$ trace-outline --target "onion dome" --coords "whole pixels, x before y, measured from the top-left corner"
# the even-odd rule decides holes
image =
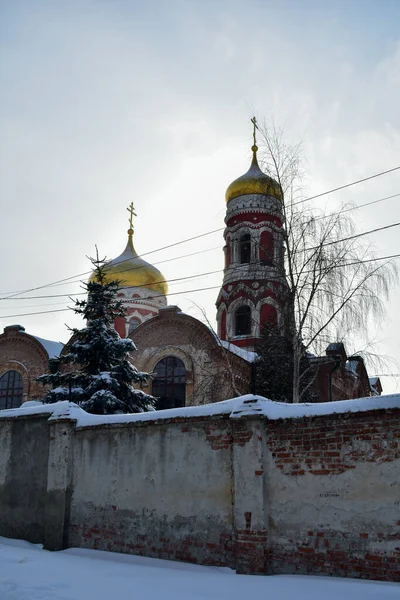
[[[278,182],[261,171],[257,159],[257,154],[258,146],[252,145],[253,157],[250,169],[243,175],[232,182],[227,189],[225,196],[227,205],[232,199],[240,196],[258,194],[275,197],[282,202],[283,200],[283,196],[281,187]]]
[[[106,264],[106,282],[118,280],[122,287],[127,287],[131,288],[136,287],[146,288],[165,296],[168,292],[168,285],[164,277],[159,270],[138,256],[133,244],[133,228],[128,229],[128,240],[127,245],[123,253],[119,256]],[[93,273],[90,278],[90,282],[94,280]]]

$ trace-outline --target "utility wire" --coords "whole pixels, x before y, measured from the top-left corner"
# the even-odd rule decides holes
[[[321,244],[314,247],[306,248],[300,252],[312,251],[320,248],[336,244],[342,242],[347,241],[361,237],[369,234],[399,226],[400,222],[395,223],[368,231],[359,234],[355,234],[351,236],[337,240],[332,241]]]
[[[355,235],[325,243],[314,247],[306,248],[300,252],[311,251],[323,247],[354,239],[373,233],[399,226],[400,222],[388,225]],[[20,298],[13,298],[13,300],[38,299],[49,298],[76,296],[85,294],[85,292],[80,293],[74,293],[50,295],[31,296]],[[222,270],[220,270],[209,272],[202,274],[168,280],[171,282],[218,273]],[[199,254],[219,248],[218,246],[210,249],[200,251],[176,258],[182,258]],[[121,271],[121,274],[145,268],[144,266],[140,266],[136,267],[132,267]],[[0,301],[10,299],[9,295],[8,296],[0,297]],[[144,284],[134,287],[147,287],[149,284]],[[153,283],[153,285],[157,284],[164,283],[164,280]],[[160,262],[167,262],[175,259],[168,259]],[[398,256],[394,254],[391,258],[395,258]],[[366,260],[361,262],[371,262]],[[359,263],[350,263],[354,265]],[[122,261],[119,265],[126,261]],[[377,259],[370,259],[373,261]]]
[[[332,266],[331,268],[341,268],[354,265],[380,261],[383,260],[390,260],[400,258],[400,254],[386,256],[344,263]],[[68,297],[70,298],[77,296],[87,295],[87,292],[82,292],[74,293],[72,292],[63,294],[51,295],[32,296],[15,298],[14,300],[41,299]],[[225,269],[218,269],[218,270],[201,273],[168,280],[168,284],[175,282],[179,282],[183,280],[194,279],[216,274],[223,272]],[[145,288],[149,287],[149,284],[141,284],[133,287],[137,288]],[[249,263],[236,266],[234,270],[247,267]],[[164,280],[160,280],[152,283],[151,285],[155,285],[164,283]],[[302,274],[307,274],[313,271],[306,271]],[[0,300],[7,299],[5,298],[0,298]],[[45,304],[37,306],[46,306]],[[169,293],[166,295],[170,295],[173,293]],[[6,307],[2,307],[3,311]]]
[[[302,200],[292,204],[294,206],[341,190],[390,173],[400,169],[400,165],[393,168],[344,185],[313,196]],[[88,271],[65,278],[51,283],[20,291],[9,293],[8,298],[24,293],[34,291],[62,283],[78,277],[82,277],[91,273],[93,271]],[[226,227],[222,227],[180,241],[148,252],[141,255],[142,257],[188,242],[224,230]],[[118,264],[121,264],[125,261],[122,261]]]
[[[290,206],[294,206],[315,199],[319,198],[324,196],[347,188],[364,182],[390,173],[400,169],[400,166],[398,166],[393,168],[364,178],[327,191],[307,198],[294,203]]]
[[[400,193],[396,193],[396,194],[379,199],[366,203],[360,205],[352,206],[343,209],[339,211],[315,217],[315,220],[320,220],[325,218],[329,218],[336,215],[355,210],[368,206],[382,202],[400,196]]]
[[[371,259],[356,261],[333,266],[330,268],[338,268],[371,262],[400,258],[400,254],[399,254]],[[24,316],[29,316],[52,313],[61,312],[72,309],[67,308],[63,309],[36,312],[1,316],[0,319],[10,318]],[[212,290],[221,288],[223,286],[219,285],[217,286],[213,286],[207,287],[168,293],[167,296],[182,295],[195,292]],[[175,281],[195,278],[222,272],[222,268],[221,270],[209,272],[187,277],[179,278],[170,281]],[[160,295],[152,296],[146,297],[146,301],[160,297]],[[138,288],[147,286],[148,284],[143,285],[138,286],[134,286]],[[238,267],[247,267],[247,263]],[[83,292],[75,295],[87,295]],[[154,282],[153,285],[155,285],[162,282]],[[59,296],[69,296],[66,293]],[[26,298],[18,298],[21,299],[28,299]]]

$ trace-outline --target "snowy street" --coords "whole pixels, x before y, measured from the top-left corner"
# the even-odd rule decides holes
[[[20,540],[11,540],[0,537],[0,600],[155,600],[226,600],[242,600],[248,598],[279,600],[310,600],[323,598],[327,600],[392,600],[400,598],[400,584],[321,577],[295,576],[272,576],[268,577],[240,576],[225,568],[207,567],[120,554],[80,549],[71,549],[60,552],[47,552],[36,546]]]

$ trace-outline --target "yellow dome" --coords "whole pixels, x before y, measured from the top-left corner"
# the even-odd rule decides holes
[[[262,172],[258,164],[256,152],[257,153],[258,148],[254,145],[252,148],[253,154],[253,159],[249,170],[243,175],[232,182],[227,189],[225,195],[226,199],[226,203],[239,196],[245,195],[260,194],[274,197],[283,202],[283,196],[281,188],[278,182]]]
[[[133,245],[133,229],[128,229],[128,242],[124,251],[121,255],[107,263],[106,268],[106,282],[114,281],[116,280],[120,281],[122,287],[140,287],[150,289],[163,295],[167,295],[168,291],[168,285],[164,277],[159,270],[138,256]],[[94,280],[93,273],[90,278],[90,282]]]

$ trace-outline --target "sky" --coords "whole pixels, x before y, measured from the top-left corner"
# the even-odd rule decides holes
[[[302,141],[306,196],[316,194],[400,165],[400,3],[396,0],[155,0],[146,3],[133,0],[0,1],[0,199],[2,216],[0,328],[19,322],[30,333],[65,343],[69,336],[66,326],[80,323],[70,311],[22,316],[26,313],[63,309],[74,304],[66,297],[20,299],[4,297],[71,277],[70,282],[18,295],[18,297],[82,293],[79,274],[87,272],[97,244],[100,254],[112,258],[122,253],[127,241],[128,215],[125,208],[133,201],[136,209],[135,250],[159,268],[170,282],[170,303],[199,318],[215,323],[215,302],[223,275],[222,231],[162,250],[155,250],[224,226],[225,191],[230,182],[248,170],[252,140],[251,117],[272,119],[284,128],[288,143]],[[399,288],[393,289],[385,320],[370,329],[375,351],[393,358],[384,369],[369,368],[370,374],[400,373],[400,317],[398,309]],[[316,205],[329,211],[348,201],[361,204],[400,193],[400,170],[316,200]],[[400,222],[400,196],[353,212],[359,232]],[[399,227],[370,235],[378,257],[400,253]],[[399,391],[400,378],[382,378],[385,393]],[[182,281],[171,280],[212,271],[218,273]],[[216,288],[193,293],[191,289]],[[349,354],[361,348],[348,347]]]

